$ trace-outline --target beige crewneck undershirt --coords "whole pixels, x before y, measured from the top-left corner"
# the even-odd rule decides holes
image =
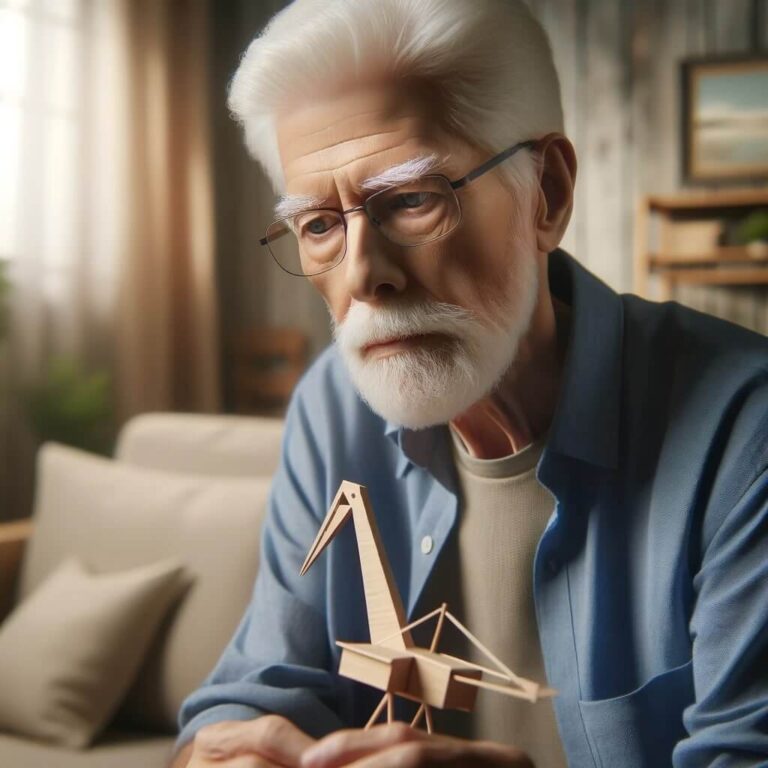
[[[536,479],[536,466],[544,445],[544,438],[511,456],[492,460],[476,459],[469,454],[458,436],[454,433],[454,453],[462,499],[462,510],[456,543],[460,570],[461,608],[463,615],[459,617],[477,637],[516,673],[543,684],[547,684],[538,633],[533,596],[533,561],[538,542],[554,509],[554,498]],[[527,752],[539,768],[557,768],[567,765],[557,728],[551,699],[544,699],[534,704],[487,691],[480,691],[474,712],[471,716],[471,737],[512,744]],[[469,649],[469,658],[488,666],[487,658]]]

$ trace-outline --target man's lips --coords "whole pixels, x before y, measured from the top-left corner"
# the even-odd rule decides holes
[[[421,333],[394,337],[364,345],[361,350],[364,357],[371,355],[380,356],[402,352],[435,340],[439,334],[431,333]]]

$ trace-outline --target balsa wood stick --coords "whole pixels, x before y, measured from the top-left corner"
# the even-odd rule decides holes
[[[513,689],[508,687],[489,682],[458,675],[454,678],[458,681],[479,687],[503,693],[510,696],[527,700],[535,703],[539,697],[536,693],[530,693]]]
[[[445,616],[472,642],[490,659],[501,669],[507,674],[510,680],[516,683],[525,690],[537,691],[540,687],[538,684],[521,677],[517,675],[505,665],[483,644],[448,611]]]
[[[512,682],[512,679],[507,674],[494,670],[489,667],[478,664],[477,663],[459,658],[443,652],[442,655],[449,659],[462,663],[487,675],[495,677],[508,682]]]
[[[430,707],[427,705],[425,705],[425,715],[427,726],[427,731],[430,735],[434,732],[434,728],[431,711]]]
[[[389,694],[385,694],[369,719],[365,726],[364,730],[369,730],[376,721],[380,715],[384,708],[387,703],[387,699]]]
[[[447,604],[443,602],[439,610],[439,616],[437,624],[429,650],[431,652],[435,652],[441,635],[447,608]]]
[[[428,621],[432,618],[440,613],[441,608],[437,608],[424,616],[412,622],[396,632],[379,640],[377,644],[381,644],[390,641],[395,637],[416,627]]]
[[[425,712],[426,705],[422,702],[416,714],[411,722],[411,727],[416,727],[421,719]]]

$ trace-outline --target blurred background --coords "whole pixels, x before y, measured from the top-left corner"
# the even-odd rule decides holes
[[[0,521],[30,514],[36,449],[43,440],[54,440],[109,455],[120,426],[132,415],[148,411],[280,413],[300,372],[329,340],[328,314],[307,283],[282,273],[257,246],[274,204],[271,188],[243,148],[240,133],[226,109],[226,87],[248,42],[284,3],[277,0],[0,0]],[[764,333],[768,331],[768,19],[765,0],[530,0],[550,35],[561,80],[567,130],[580,158],[577,204],[564,247],[615,289],[683,302]]]

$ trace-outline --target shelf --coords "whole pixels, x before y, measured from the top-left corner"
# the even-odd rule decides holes
[[[673,299],[675,286],[686,284],[730,286],[768,286],[768,249],[760,244],[717,246],[723,233],[732,234],[727,227],[757,210],[768,209],[768,187],[711,191],[688,191],[675,195],[652,195],[639,201],[634,238],[634,289],[641,297]]]
[[[695,192],[672,196],[660,195],[650,196],[647,200],[648,207],[651,211],[671,213],[702,210],[707,209],[723,209],[745,207],[755,207],[768,206],[768,189],[763,188],[759,189],[732,190],[702,193]]]
[[[721,246],[714,251],[693,256],[685,256],[662,253],[653,253],[648,255],[648,263],[651,269],[680,268],[686,268],[696,266],[712,266],[737,263],[750,264],[768,264],[768,247],[760,250],[751,250],[744,246]]]
[[[743,269],[733,268],[725,269],[721,268],[707,269],[690,269],[664,270],[663,275],[664,279],[674,283],[683,283],[705,285],[768,285],[768,269]]]

